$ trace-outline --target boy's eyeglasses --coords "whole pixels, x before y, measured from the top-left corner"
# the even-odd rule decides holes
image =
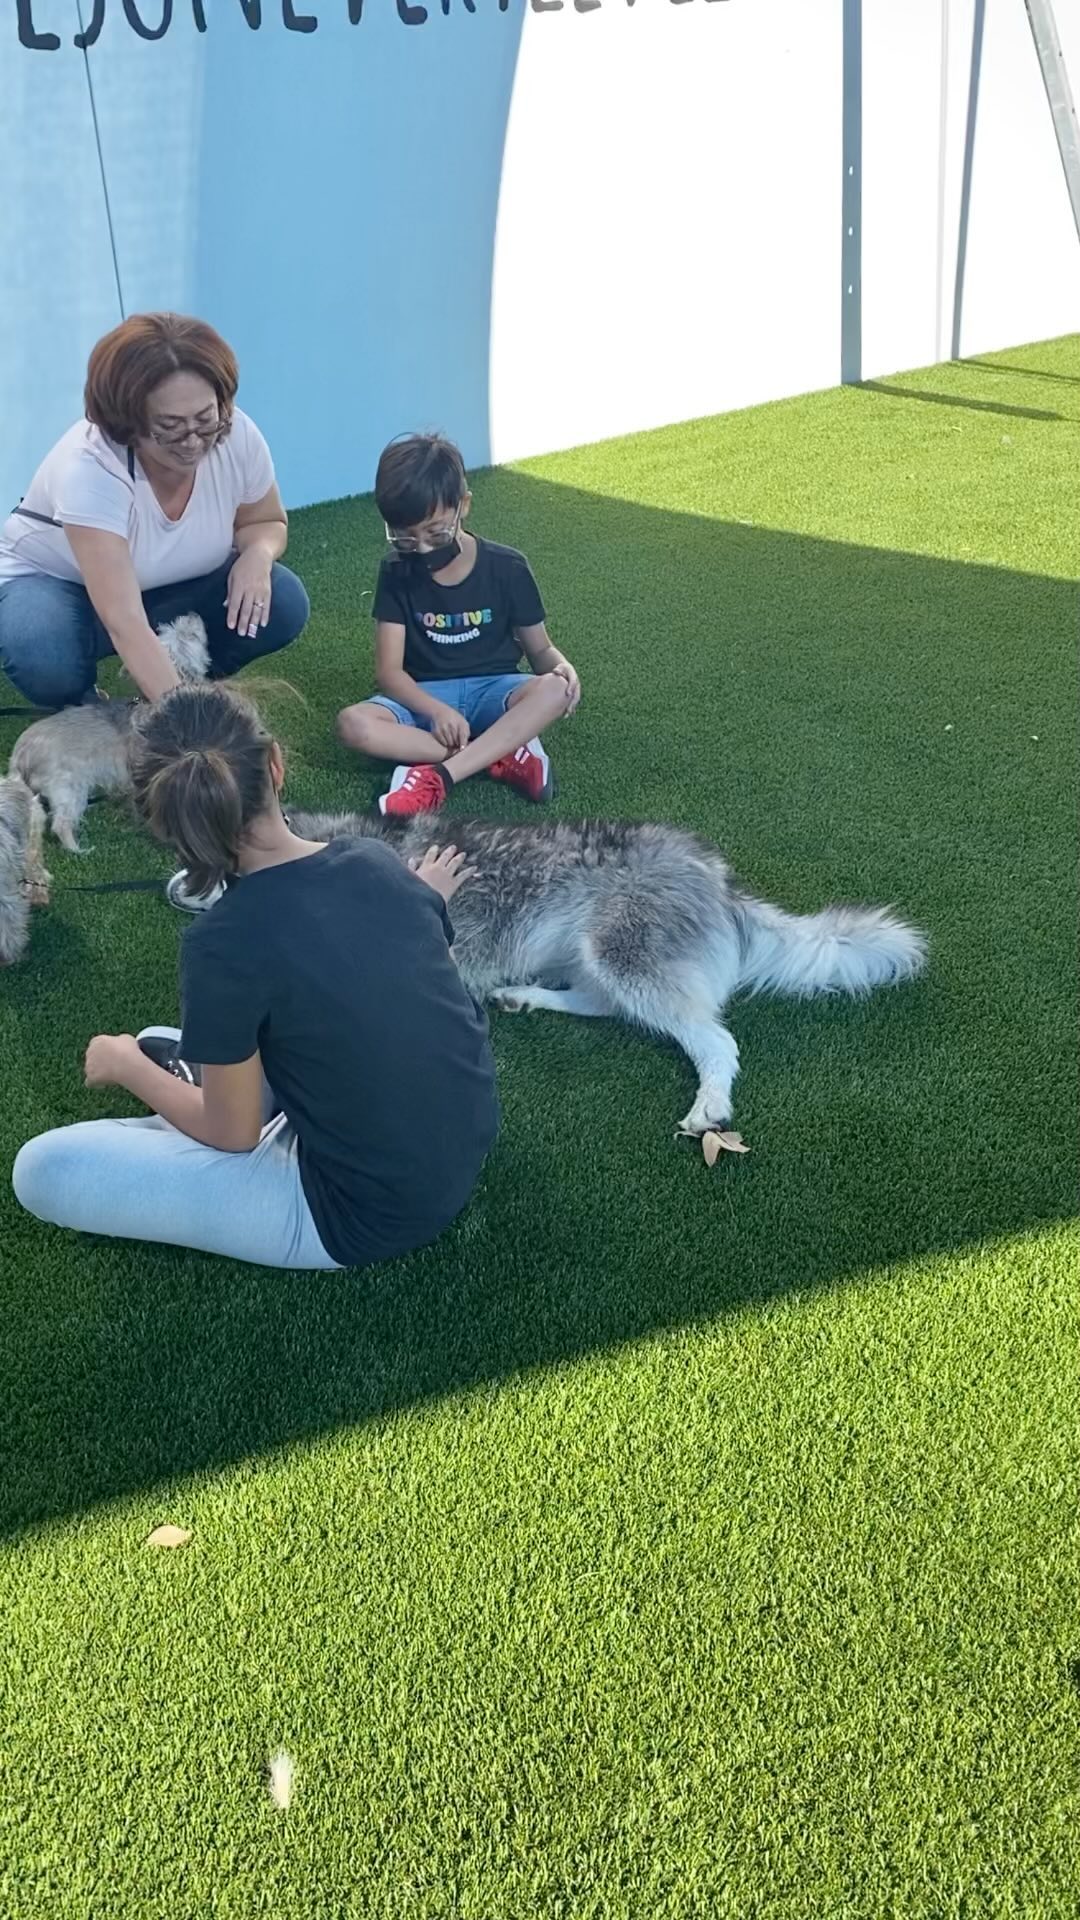
[[[460,515],[455,517],[454,523],[431,527],[428,531],[425,545],[430,548],[437,549],[452,542],[457,536],[460,519]],[[399,554],[410,554],[420,551],[420,544],[416,536],[396,533],[384,523],[386,540]]]

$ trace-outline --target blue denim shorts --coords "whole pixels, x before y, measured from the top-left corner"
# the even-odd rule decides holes
[[[483,733],[505,713],[511,697],[519,688],[532,682],[531,674],[500,674],[416,683],[424,693],[461,713],[467,719],[473,738]],[[427,715],[412,712],[402,704],[382,694],[375,694],[366,704],[379,705],[391,713],[399,723],[431,732],[433,723]]]

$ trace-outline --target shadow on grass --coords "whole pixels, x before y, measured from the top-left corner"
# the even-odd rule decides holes
[[[966,368],[1006,375],[1013,375],[1069,385],[1080,385],[1080,374],[1070,375],[1054,370],[1018,366],[1006,360],[996,361],[968,358],[962,358],[955,363]]]
[[[6,1323],[0,1390],[1,1526],[11,1532],[183,1475],[215,1472],[299,1440],[655,1333],[1063,1219],[1076,1209],[1075,987],[1071,930],[1074,586],[1067,582],[842,545],[630,505],[507,471],[476,478],[476,524],[527,550],[553,604],[553,631],[584,674],[583,709],[552,741],[562,787],[556,811],[672,819],[720,840],[747,885],[798,910],[841,897],[894,902],[932,935],[932,967],[923,983],[861,1003],[745,1003],[730,1016],[744,1054],[736,1116],[754,1151],[711,1172],[671,1135],[693,1087],[690,1066],[672,1050],[607,1023],[501,1018],[494,1023],[505,1127],[472,1207],[435,1249],[377,1273],[319,1277],[251,1270],[173,1250],[78,1241],[38,1226],[0,1195]],[[39,933],[27,968],[0,981],[4,1165],[29,1133],[103,1110],[80,1086],[77,1061],[88,1034],[172,1016],[179,922],[154,899],[65,895]],[[310,586],[317,616],[288,667],[310,706],[282,708],[296,803],[367,804],[376,785],[334,742],[328,716],[368,686],[367,599],[380,536],[369,504],[350,502],[297,516],[292,557]],[[130,871],[133,851],[120,819],[102,808],[101,870]],[[460,810],[513,812],[505,794],[478,782]]]
[[[1054,422],[1062,420],[1064,416],[1053,410],[1030,408],[957,395],[940,393],[873,380],[858,383],[862,390],[890,397],[923,402],[928,404],[1010,417]]]

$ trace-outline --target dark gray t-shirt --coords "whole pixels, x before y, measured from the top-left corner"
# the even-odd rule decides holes
[[[463,985],[450,952],[452,931],[443,901],[377,841],[340,841],[312,855],[243,877],[185,933],[182,949],[183,1058],[206,1065],[238,1064],[259,1052],[266,1077],[298,1137],[301,1179],[317,1230],[330,1256],[341,1265],[358,1266],[396,1257],[433,1240],[465,1206],[498,1129],[495,1075],[486,1019]]]
[[[405,627],[404,668],[418,683],[516,673],[523,653],[514,630],[541,624],[545,619],[544,605],[527,560],[519,551],[478,537],[475,564],[465,580],[451,587],[435,581],[426,570],[407,559],[388,557],[381,563],[373,606],[373,619]]]

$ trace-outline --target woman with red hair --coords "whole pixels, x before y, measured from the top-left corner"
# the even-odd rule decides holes
[[[197,612],[206,626],[214,678],[228,676],[255,657],[276,651],[295,639],[307,622],[310,603],[299,579],[279,563],[287,541],[287,523],[268,446],[255,424],[235,406],[239,370],[231,347],[205,322],[171,314],[133,315],[97,343],[89,359],[84,419],[67,431],[42,463],[22,501],[0,529],[0,667],[32,705],[55,709],[94,698],[98,661],[117,654],[144,697],[152,701],[176,684],[176,673],[155,631],[182,613]]]

